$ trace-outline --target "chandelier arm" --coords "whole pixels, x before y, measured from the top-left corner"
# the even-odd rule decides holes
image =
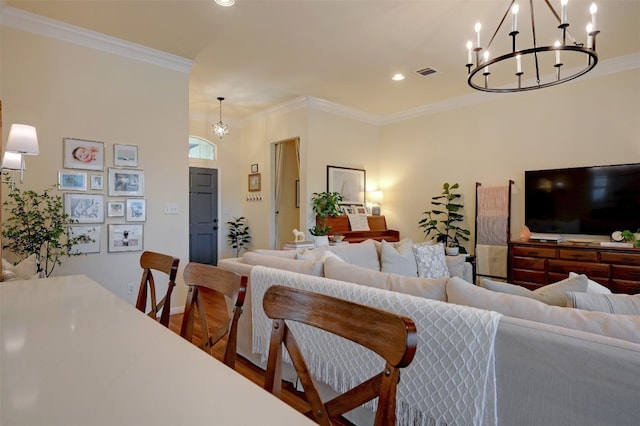
[[[510,11],[512,6],[515,2],[515,0],[512,0],[507,9],[505,13],[497,27],[488,44],[486,49],[488,50],[496,36],[499,30],[504,22]]]

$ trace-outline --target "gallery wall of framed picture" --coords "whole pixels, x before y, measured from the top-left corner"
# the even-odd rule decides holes
[[[80,237],[71,252],[85,254],[100,253],[103,239],[102,232],[106,231],[107,253],[143,251],[144,223],[147,219],[146,199],[144,197],[144,171],[139,169],[138,146],[129,144],[113,143],[113,164],[107,164],[105,153],[110,144],[106,142],[65,136],[62,147],[63,159],[63,169],[58,171],[57,182],[58,188],[62,193],[64,210],[75,223],[69,226],[67,231],[70,238]]]

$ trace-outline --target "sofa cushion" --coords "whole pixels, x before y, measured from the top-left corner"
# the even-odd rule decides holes
[[[587,293],[606,294],[611,294],[611,290],[597,282],[592,280],[587,277],[588,282]],[[570,272],[569,275],[570,278],[573,277],[580,275],[574,272]]]
[[[612,314],[549,305],[531,298],[491,291],[467,282],[457,277],[453,277],[447,281],[446,292],[448,302],[468,306],[495,311],[508,316],[529,320],[621,339],[640,344],[640,316]]]
[[[567,292],[587,292],[588,281],[585,275],[577,275],[555,283],[543,286],[533,291],[521,286],[512,284],[485,279],[481,280],[481,286],[489,290],[531,298],[545,303],[550,305],[561,306],[567,306]]]
[[[258,265],[295,272],[308,275],[321,276],[323,275],[323,261],[311,261],[292,259],[282,257],[259,254],[252,252],[248,252],[243,255],[243,261],[248,264],[253,265]]]
[[[440,278],[436,279],[413,277],[409,277],[401,275],[377,271],[343,262],[338,259],[329,258],[325,261],[324,268],[324,272],[326,278],[349,282],[366,286],[374,287],[411,295],[442,301],[446,301],[446,295],[445,288],[448,278]]]
[[[257,249],[253,251],[258,254],[267,255],[281,257],[292,259],[295,259],[298,252],[295,250],[279,250],[261,249]]]
[[[21,280],[27,280],[37,276],[37,266],[36,255],[33,254],[15,265],[3,257],[2,262],[2,281]]]
[[[396,243],[390,243],[384,240],[381,243],[381,271],[386,272],[415,277],[418,277],[416,259],[412,248],[413,244],[412,239],[405,239]]]
[[[373,240],[367,240],[360,243],[340,244],[342,245],[329,246],[328,249],[346,262],[352,264],[379,271],[380,269],[380,264],[375,245]]]
[[[413,244],[413,250],[415,255],[418,271],[418,276],[424,278],[438,278],[449,277],[450,275],[445,258],[445,253],[443,244],[434,244],[423,243],[419,244]]]
[[[601,294],[587,293],[567,292],[567,306],[569,307],[593,311],[605,312],[615,314],[640,315],[640,295],[616,294]]]

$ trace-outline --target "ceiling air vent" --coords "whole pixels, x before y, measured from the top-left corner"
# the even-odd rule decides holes
[[[417,73],[423,76],[426,76],[437,73],[439,72],[435,69],[431,67],[427,67],[416,71],[416,73]]]

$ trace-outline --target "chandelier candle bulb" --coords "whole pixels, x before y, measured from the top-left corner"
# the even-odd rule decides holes
[[[474,27],[477,37],[477,48],[480,48],[480,35],[481,25],[478,21],[475,25],[475,29]]]
[[[489,59],[489,51],[485,51],[484,56],[484,63],[487,63]],[[484,69],[484,73],[487,74],[489,73],[489,69],[487,64]]]
[[[597,29],[596,21],[597,5],[594,3],[592,3],[590,7],[591,19],[592,31],[596,31]]]
[[[512,15],[512,33],[516,33],[517,31],[517,17],[519,10],[519,6],[516,2],[512,7],[511,9]],[[562,0],[565,1],[567,0]]]
[[[558,50],[556,50],[555,54],[556,58],[556,65],[559,65],[560,63],[560,52],[559,48],[561,45],[559,41],[556,41],[554,45]]]
[[[567,6],[568,0],[561,0],[561,24],[567,24],[568,19],[567,18]]]
[[[593,38],[592,34],[593,30],[593,27],[591,23],[590,23],[586,25],[587,39],[587,47],[588,49],[592,49],[593,47]]]
[[[516,63],[517,73],[520,74],[522,73],[521,56],[522,55],[517,55],[516,58]]]
[[[473,43],[470,41],[468,41],[466,45],[468,51],[468,55],[467,64],[471,65],[473,60],[472,57],[472,53]]]

